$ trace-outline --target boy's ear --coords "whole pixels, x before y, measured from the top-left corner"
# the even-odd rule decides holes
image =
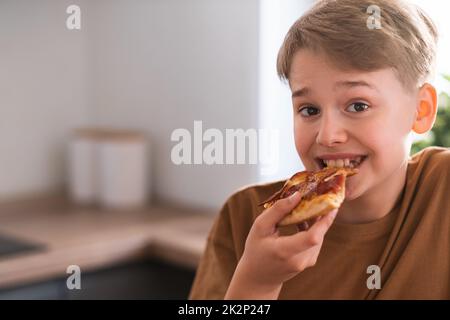
[[[437,98],[436,89],[430,83],[425,83],[419,90],[418,94],[418,98],[416,110],[415,117],[412,129],[415,132],[419,134],[425,133],[431,129],[435,121],[437,112]]]

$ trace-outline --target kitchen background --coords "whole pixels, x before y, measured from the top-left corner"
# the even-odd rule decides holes
[[[0,0],[0,298],[76,299],[141,298],[185,298],[214,216],[229,195],[244,185],[286,178],[302,168],[293,144],[289,88],[278,80],[275,69],[276,53],[288,28],[314,1],[230,0],[76,0]],[[203,129],[215,128],[224,133],[226,129],[278,129],[278,159],[276,170],[265,172],[262,164],[195,165],[176,165],[171,159],[172,148],[177,144],[170,138],[175,129],[184,128],[194,134],[194,121],[202,121]],[[441,32],[440,57],[450,50],[449,23],[444,16],[450,7],[440,1],[417,1],[437,22]],[[70,30],[66,24],[73,11],[65,12],[73,4],[80,9],[81,28]],[[440,58],[438,74],[450,72],[450,61]],[[449,86],[439,75],[436,82],[441,91]],[[81,275],[81,288],[76,288],[78,270]]]

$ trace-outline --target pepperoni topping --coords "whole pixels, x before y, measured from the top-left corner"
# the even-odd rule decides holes
[[[345,181],[344,175],[340,175],[340,174],[333,177],[327,181],[323,180],[319,183],[315,189],[310,191],[306,194],[305,194],[303,198],[305,199],[309,199],[313,197],[314,196],[319,196],[328,193],[337,193],[342,187]]]
[[[358,173],[357,169],[341,168],[326,168],[317,172],[307,171],[299,172],[292,176],[286,183],[283,188],[274,194],[259,205],[270,206],[278,200],[288,197],[297,191],[300,193],[303,199],[308,200],[314,197],[328,193],[337,193],[344,185],[346,176],[348,176]]]

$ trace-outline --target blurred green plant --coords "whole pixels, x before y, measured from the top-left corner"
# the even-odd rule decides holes
[[[422,140],[417,141],[413,143],[411,150],[411,155],[416,153],[425,148],[429,146],[435,146],[450,147],[450,91],[448,92],[443,91],[439,94],[438,103],[438,110],[436,120],[434,125],[432,129],[427,136],[427,137]],[[446,79],[450,84],[450,75],[442,75],[444,79]]]

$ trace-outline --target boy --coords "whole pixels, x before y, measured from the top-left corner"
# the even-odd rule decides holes
[[[288,81],[292,93],[295,143],[298,154],[307,170],[319,170],[326,163],[341,167],[351,159],[360,158],[359,173],[347,179],[345,201],[338,212],[332,212],[313,222],[303,230],[292,227],[278,228],[276,224],[298,204],[300,198],[297,193],[266,210],[257,205],[282,187],[284,181],[249,187],[232,195],[224,205],[213,227],[191,291],[190,299],[381,299],[450,298],[450,208],[448,194],[450,187],[450,153],[449,149],[434,147],[428,148],[410,158],[411,132],[424,133],[430,130],[435,120],[437,110],[436,91],[428,82],[433,70],[437,33],[432,21],[419,9],[399,0],[337,0],[319,2],[291,27],[279,52],[277,66],[279,75]],[[381,14],[378,28],[369,28],[367,7],[377,5]]]

